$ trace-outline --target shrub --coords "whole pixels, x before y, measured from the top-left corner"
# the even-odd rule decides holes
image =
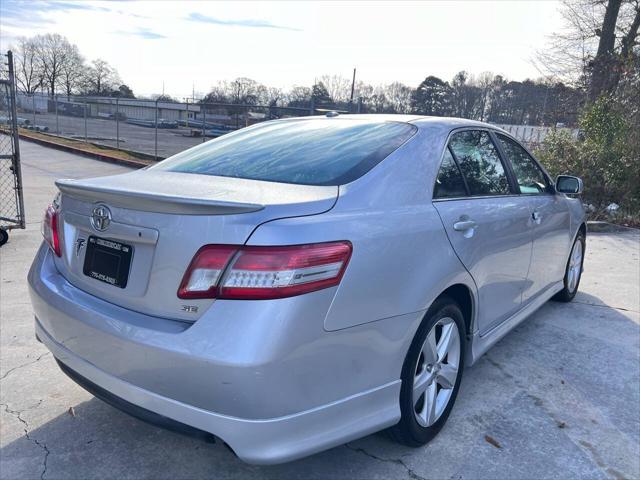
[[[636,130],[625,114],[625,106],[610,97],[604,96],[584,110],[580,118],[581,138],[577,141],[564,131],[556,131],[547,136],[537,154],[552,175],[569,174],[582,177],[585,187],[583,200],[595,208],[590,217],[597,219],[608,216],[607,207],[614,202],[621,207],[619,211],[633,214],[636,218],[640,212],[640,173]]]

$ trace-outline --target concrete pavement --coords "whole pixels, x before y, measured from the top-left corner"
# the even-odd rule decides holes
[[[423,479],[640,478],[640,236],[636,230],[620,234],[589,234],[585,270],[579,294],[571,304],[549,303],[496,345],[474,367],[466,369],[456,407],[440,435],[425,448],[411,449],[393,443],[380,433],[290,464],[271,467],[245,466],[222,445],[206,443],[156,428],[127,416],[89,395],[60,372],[48,351],[34,339],[32,311],[27,293],[26,274],[41,239],[39,228],[41,214],[55,193],[55,178],[95,176],[119,172],[127,169],[24,142],[21,144],[28,230],[11,232],[9,243],[0,249],[0,479],[172,478],[262,479],[283,478],[310,479]]]

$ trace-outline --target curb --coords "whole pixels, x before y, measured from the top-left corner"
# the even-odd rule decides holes
[[[108,163],[117,164],[137,168],[142,168],[151,165],[142,161],[123,159],[106,154],[88,151],[83,149],[61,144],[54,142],[28,136],[21,133],[19,135],[20,139],[38,144],[43,146],[52,148],[63,151],[80,155]]]
[[[589,233],[612,233],[635,232],[639,232],[640,230],[638,228],[615,224],[603,221],[587,221],[587,228]]]

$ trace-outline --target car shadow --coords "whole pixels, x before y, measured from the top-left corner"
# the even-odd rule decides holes
[[[63,405],[58,416],[34,429],[29,424],[38,422],[40,402],[22,408],[2,406],[29,433],[1,447],[2,478],[221,478],[305,478],[440,478],[458,475],[465,478],[526,477],[533,461],[538,465],[538,477],[553,476],[564,463],[576,466],[573,473],[584,474],[607,467],[631,477],[638,474],[624,453],[640,445],[640,425],[636,415],[640,402],[640,395],[632,385],[638,385],[638,325],[626,314],[608,306],[597,296],[581,293],[574,303],[549,302],[500,341],[472,367],[466,369],[456,406],[441,433],[428,446],[415,449],[395,444],[382,432],[291,463],[273,466],[254,466],[243,463],[222,443],[213,444],[152,426],[127,415],[92,397],[69,410]],[[549,461],[544,445],[555,442],[559,451],[554,461]],[[70,388],[79,388],[58,370],[54,373]],[[576,433],[563,426],[580,425],[580,441],[570,436]],[[617,458],[611,451],[623,452]],[[568,391],[572,402],[565,400]],[[625,381],[630,387],[621,389]]]

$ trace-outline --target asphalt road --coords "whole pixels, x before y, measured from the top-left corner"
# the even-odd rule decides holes
[[[209,444],[144,424],[92,397],[59,371],[49,352],[34,339],[32,314],[25,278],[31,261],[40,242],[39,221],[44,208],[54,195],[55,178],[103,175],[126,169],[22,142],[23,168],[28,230],[11,232],[10,242],[0,249],[0,475],[3,479],[45,478],[262,479],[284,478],[309,479],[449,479],[640,478],[640,236],[636,230],[620,234],[594,234],[588,235],[586,265],[580,292],[572,304],[548,303],[486,354],[474,367],[466,369],[456,407],[440,435],[425,448],[411,449],[393,443],[380,433],[293,463],[270,467],[247,466],[221,444]]]
[[[155,129],[146,127],[129,124],[121,120],[117,129],[115,120],[96,118],[89,118],[86,120],[88,141],[113,147],[118,146],[116,136],[120,139],[119,148],[155,155]],[[188,148],[202,143],[204,138],[190,136],[191,128],[181,128],[172,129],[158,129],[157,154],[160,158],[165,158]],[[81,140],[85,139],[85,118],[59,115],[57,125],[55,113],[35,114],[35,124],[39,126],[45,126],[49,128],[48,133]],[[33,113],[20,113],[18,117],[27,119],[33,123]],[[201,132],[194,127],[194,131]]]

